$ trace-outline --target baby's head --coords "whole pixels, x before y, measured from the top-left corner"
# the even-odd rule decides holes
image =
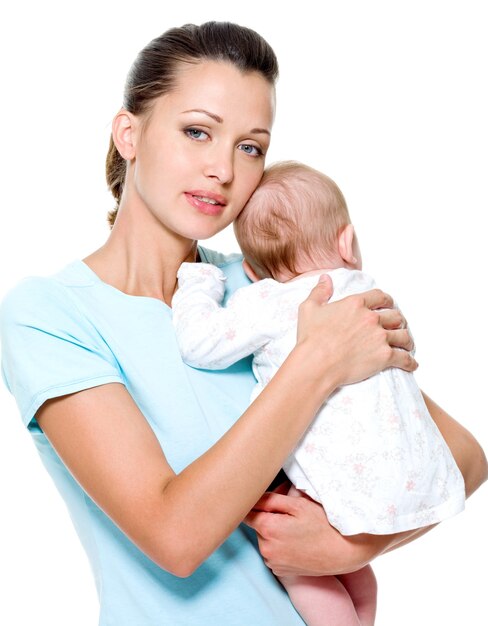
[[[337,185],[327,176],[312,168],[298,162],[287,161],[277,163],[267,168],[258,187],[234,223],[235,234],[248,265],[248,271],[255,280],[270,277],[283,282],[309,271],[342,267],[361,270],[361,261],[359,249],[344,197]]]

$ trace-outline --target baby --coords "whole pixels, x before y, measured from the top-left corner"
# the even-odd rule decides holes
[[[252,399],[261,392],[295,345],[298,307],[325,272],[333,282],[332,301],[376,287],[373,279],[363,273],[359,246],[343,195],[335,183],[324,174],[297,162],[282,162],[267,169],[260,184],[235,223],[235,233],[245,258],[242,266],[253,283],[235,292],[223,308],[225,275],[215,266],[201,263],[184,263],[178,271],[179,289],[173,299],[174,322],[183,360],[194,367],[220,370],[253,353],[253,369],[257,382]],[[324,404],[300,442],[283,467],[294,487],[322,504],[330,523],[344,535],[364,533],[388,534],[431,525],[457,513],[464,508],[464,481],[448,448],[430,416],[412,374],[391,368],[359,383],[340,387]],[[375,580],[370,567],[351,574],[302,580],[298,577],[281,580],[308,626],[335,624],[372,626],[376,608]]]

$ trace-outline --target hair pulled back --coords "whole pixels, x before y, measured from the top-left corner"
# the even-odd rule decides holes
[[[269,83],[274,84],[278,76],[278,64],[276,56],[270,45],[257,33],[251,29],[227,22],[216,22],[212,21],[201,25],[187,24],[181,27],[172,28],[150,42],[137,56],[128,74],[124,91],[123,106],[126,110],[135,115],[143,114],[148,110],[155,99],[169,92],[174,88],[180,63],[196,63],[206,60],[227,61],[243,72],[258,71]],[[124,185],[126,172],[126,162],[117,149],[111,136],[106,162],[106,178],[109,189],[116,200],[116,208],[108,213],[108,222],[112,228],[115,221]]]

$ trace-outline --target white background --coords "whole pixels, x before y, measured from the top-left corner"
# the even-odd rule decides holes
[[[486,243],[488,112],[487,80],[488,28],[481,1],[393,1],[253,2],[168,2],[99,0],[95,2],[21,2],[1,12],[1,169],[0,296],[24,275],[49,273],[101,246],[108,233],[104,217],[112,202],[104,183],[104,161],[112,117],[120,105],[125,74],[139,49],[170,26],[213,19],[234,21],[252,27],[267,38],[279,56],[281,72],[278,88],[278,112],[269,161],[286,158],[300,159],[328,173],[343,190],[360,237],[365,268],[399,300],[414,332],[421,366],[416,377],[423,388],[488,446],[486,405]],[[0,623],[8,625],[90,626],[97,623],[97,600],[89,568],[60,499],[40,463],[9,394],[1,387],[0,470],[3,512],[0,519],[1,587]],[[378,626],[480,624],[486,613],[486,572],[476,569],[486,562],[486,486],[468,502],[467,511],[410,546],[376,561],[380,590]],[[225,251],[236,249],[231,234],[223,233],[211,245]]]

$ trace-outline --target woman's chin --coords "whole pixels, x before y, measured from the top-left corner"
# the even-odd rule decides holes
[[[189,239],[196,240],[204,240],[208,239],[212,237],[220,232],[230,224],[214,223],[208,223],[203,225],[202,224],[196,225],[192,228],[186,228],[184,233],[180,233]]]

